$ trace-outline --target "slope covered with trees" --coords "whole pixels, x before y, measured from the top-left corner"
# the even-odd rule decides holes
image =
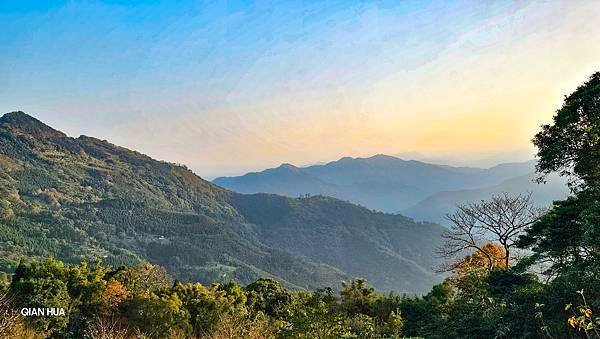
[[[297,255],[321,262],[340,269],[352,277],[368,277],[370,282],[382,290],[401,292],[425,292],[424,286],[431,286],[440,280],[440,276],[433,271],[440,262],[435,255],[436,247],[440,244],[441,228],[427,223],[416,223],[407,217],[376,212],[332,198],[323,196],[306,197],[295,199],[271,194],[235,195],[231,202],[246,218],[250,223],[255,225],[256,234],[260,241],[274,248],[283,249]],[[404,288],[398,289],[400,280]]]
[[[290,199],[274,196],[245,196],[226,190],[200,178],[185,167],[158,161],[139,153],[90,137],[70,138],[22,112],[7,113],[0,119],[0,268],[5,272],[12,272],[21,256],[45,257],[50,255],[74,264],[86,258],[100,258],[104,263],[118,265],[148,261],[162,265],[178,279],[206,282],[235,280],[246,283],[263,276],[275,277],[291,288],[315,288],[329,285],[336,286],[341,279],[353,276],[363,276],[377,282],[377,287],[392,290],[418,292],[430,287],[438,278],[432,274],[430,253],[439,241],[442,228],[432,224],[418,224],[400,215],[383,215],[338,200],[315,197],[308,199]],[[293,248],[292,238],[303,244],[317,243],[324,251],[320,253],[310,253]],[[347,249],[352,247],[361,248],[362,264],[355,264]],[[395,271],[393,282],[384,268],[391,264]],[[315,232],[328,235],[329,244],[317,239]],[[338,253],[336,260],[330,260],[328,253]],[[386,240],[386,248],[377,247]]]

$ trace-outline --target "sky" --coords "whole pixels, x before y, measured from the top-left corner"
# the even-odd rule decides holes
[[[530,141],[542,123],[549,123],[564,98],[595,71],[600,71],[600,2],[596,1],[313,1],[49,1],[1,0],[0,11],[0,113],[21,110],[74,137],[84,134],[104,139],[166,161],[185,164],[204,178],[233,175],[288,163],[306,165],[351,156],[360,157],[381,154],[427,159],[459,165],[489,166],[497,162],[527,160],[535,153]]]

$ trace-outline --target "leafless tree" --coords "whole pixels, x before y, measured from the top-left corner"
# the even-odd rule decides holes
[[[443,258],[454,259],[457,254],[467,251],[479,252],[487,258],[490,268],[494,267],[496,261],[492,253],[488,253],[483,245],[487,243],[497,243],[504,249],[503,267],[508,268],[510,263],[511,250],[519,236],[525,229],[537,220],[544,210],[533,205],[531,192],[512,196],[507,193],[493,196],[490,200],[482,200],[476,203],[458,204],[456,212],[445,215],[452,224],[451,229],[444,234],[445,244],[437,251]]]
[[[138,338],[137,336],[133,335],[128,331],[127,327],[122,324],[118,319],[111,317],[99,317],[93,322],[89,325],[86,331],[86,335],[90,338],[95,339],[119,339]]]
[[[5,338],[9,338],[13,333],[21,318],[21,316],[17,310],[13,307],[12,302],[10,298],[5,292],[0,292],[0,337]]]

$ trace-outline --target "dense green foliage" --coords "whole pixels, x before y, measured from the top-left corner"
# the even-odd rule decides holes
[[[0,271],[13,272],[20,257],[54,257],[73,264],[93,257],[118,267],[148,261],[165,267],[169,273],[182,281],[199,281],[206,284],[233,279],[247,284],[263,276],[276,277],[288,287],[310,289],[337,285],[340,280],[356,276],[364,276],[380,289],[423,293],[440,279],[431,269],[436,262],[430,258],[444,229],[436,225],[416,222],[402,216],[377,213],[337,199],[321,197],[294,199],[271,195],[242,195],[228,191],[200,178],[185,167],[154,160],[142,154],[90,137],[70,138],[21,112],[6,114],[0,118]],[[360,251],[360,260],[350,254]]]
[[[206,338],[352,338],[399,337],[403,324],[399,311],[399,297],[379,295],[361,279],[344,284],[339,297],[330,289],[319,290],[313,293],[287,290],[278,281],[262,277],[244,288],[233,282],[225,284],[214,284],[209,287],[196,283],[170,282],[168,276],[156,266],[121,267],[114,270],[97,262],[93,264],[67,265],[52,258],[42,262],[20,263],[6,292],[12,301],[10,307],[17,309],[24,307],[51,307],[65,309],[65,316],[49,317],[18,317],[13,319],[13,326],[0,331],[0,336],[24,337],[29,336],[53,337],[126,338],[179,338],[183,337]]]
[[[258,226],[256,229],[257,235],[266,245],[290,252],[338,268],[352,277],[365,277],[380,290],[412,293],[417,292],[422,293],[441,280],[432,270],[439,262],[434,253],[440,237],[442,230],[429,224],[419,224],[406,217],[376,212],[332,198],[321,196],[293,199],[270,194],[255,194],[251,195],[236,195],[231,202],[250,222]],[[415,265],[413,260],[420,264]]]

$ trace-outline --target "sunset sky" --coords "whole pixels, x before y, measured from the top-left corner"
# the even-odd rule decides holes
[[[42,1],[0,0],[0,113],[22,110],[72,136],[92,135],[145,153],[159,159],[186,164],[202,177],[232,175],[287,163],[303,165],[351,156],[368,156],[380,153],[436,159],[454,164],[489,165],[495,162],[527,159],[535,153],[529,142],[541,123],[548,123],[564,97],[600,67],[600,1],[463,1],[322,1],[230,1],[222,3],[195,1]]]

